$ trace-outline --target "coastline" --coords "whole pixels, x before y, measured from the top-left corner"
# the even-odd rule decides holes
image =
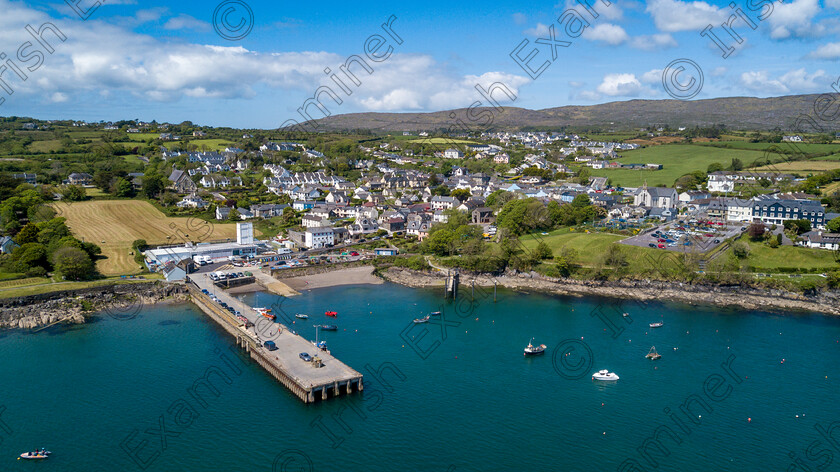
[[[698,285],[652,281],[613,281],[605,282],[547,278],[535,273],[507,274],[495,277],[482,274],[469,279],[470,283],[474,280],[477,287],[493,287],[494,281],[500,286],[517,291],[546,293],[568,296],[596,296],[647,301],[660,301],[675,302],[690,305],[712,305],[720,307],[735,307],[753,310],[784,312],[816,312],[831,315],[840,315],[840,292],[827,292],[812,296],[780,290],[757,289],[729,286]],[[445,275],[429,272],[420,272],[402,268],[391,267],[379,273],[388,281],[415,288],[443,288]],[[461,286],[466,288],[465,277],[461,281]]]
[[[305,290],[350,285],[377,285],[385,283],[382,279],[374,274],[375,267],[367,265],[356,267],[344,268],[333,271],[282,279],[282,282],[294,290],[299,292]]]

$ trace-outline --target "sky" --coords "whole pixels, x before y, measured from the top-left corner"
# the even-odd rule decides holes
[[[398,2],[303,2],[240,0],[162,2],[155,0],[68,0],[26,1],[0,0],[0,115],[94,121],[132,119],[177,123],[187,120],[203,125],[271,129],[292,121],[355,112],[424,112],[490,104],[488,96],[501,105],[537,109],[638,99],[669,99],[694,100],[733,96],[765,97],[811,93],[840,93],[840,0],[735,0],[730,3],[680,0],[555,2],[452,1]]]

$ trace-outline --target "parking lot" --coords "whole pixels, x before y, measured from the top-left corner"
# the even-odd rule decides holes
[[[634,246],[654,248],[677,252],[705,253],[724,243],[726,239],[739,235],[746,228],[747,224],[737,223],[722,223],[702,220],[696,222],[676,221],[663,224],[641,234],[622,240],[621,243]]]

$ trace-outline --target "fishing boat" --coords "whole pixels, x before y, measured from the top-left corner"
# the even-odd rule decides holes
[[[337,331],[337,326],[335,325],[321,325],[320,328],[325,331]]]
[[[533,346],[533,339],[532,337],[528,344],[524,350],[524,356],[543,354],[546,348],[546,345],[542,344],[538,346]]]
[[[333,311],[326,311],[325,314],[326,316],[335,317],[337,316],[337,312]]]
[[[664,324],[662,321],[658,322],[650,323],[649,326],[651,328],[658,328],[663,326]]]
[[[416,324],[426,323],[429,322],[430,318],[430,316],[428,315],[422,318],[415,319],[412,321]]]
[[[270,320],[275,320],[276,316],[270,313],[272,309],[264,308],[254,308],[254,310],[264,317]]]
[[[607,370],[601,370],[592,375],[592,380],[607,381],[615,381],[619,380],[619,376],[614,373],[610,372]]]
[[[295,315],[296,318],[301,319],[308,319],[309,317],[308,315],[299,313]]]
[[[649,352],[645,357],[652,360],[657,360],[661,358],[661,355],[655,350],[655,346],[652,346]]]

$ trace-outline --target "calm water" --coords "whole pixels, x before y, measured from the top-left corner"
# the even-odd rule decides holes
[[[0,340],[0,439],[0,470],[79,471],[145,470],[358,471],[623,470],[677,470],[787,470],[797,459],[804,467],[840,470],[839,320],[817,315],[787,315],[655,304],[644,306],[604,299],[572,299],[501,292],[495,305],[491,295],[470,308],[468,289],[462,293],[461,314],[453,304],[443,306],[444,319],[435,324],[413,326],[411,319],[442,308],[440,293],[387,285],[321,289],[281,303],[285,313],[309,313],[312,317],[294,328],[314,338],[313,324],[325,321],[324,310],[338,310],[338,332],[324,334],[334,354],[366,376],[365,393],[306,406],[260,369],[235,356],[229,338],[189,305],[147,307],[137,318],[123,322],[105,316],[85,326],[36,333],[6,333]],[[53,458],[40,464],[14,460],[19,453],[41,445],[53,450]],[[219,396],[202,389],[196,399],[188,390],[209,370],[227,377],[211,376]],[[522,350],[532,336],[549,347],[543,357],[523,358]],[[590,379],[591,372],[604,368],[621,376],[616,384],[600,385]],[[814,426],[835,423],[838,448],[831,448]],[[279,299],[263,293],[244,297],[251,305],[274,305]],[[643,358],[653,344],[664,358],[654,363]],[[664,451],[649,441],[657,429]],[[660,319],[666,326],[651,331],[647,324]],[[613,338],[610,329],[624,329]]]

